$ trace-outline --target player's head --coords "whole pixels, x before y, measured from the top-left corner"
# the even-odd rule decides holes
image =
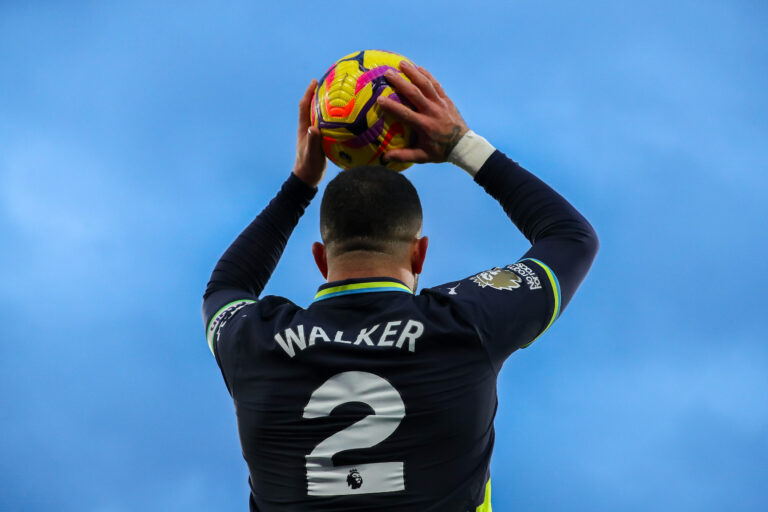
[[[351,169],[340,173],[328,183],[321,203],[320,216],[320,226],[325,254],[329,260],[353,256],[357,260],[371,258],[407,259],[412,246],[419,241],[422,225],[422,209],[416,189],[404,175],[380,166],[364,166]],[[417,273],[422,269],[419,263]]]
[[[422,224],[422,210],[417,192],[409,180],[402,175],[380,166],[363,166],[340,173],[328,183],[321,203],[320,218],[321,236],[329,251],[334,255],[352,251],[386,252],[399,243],[410,242],[420,233]]]

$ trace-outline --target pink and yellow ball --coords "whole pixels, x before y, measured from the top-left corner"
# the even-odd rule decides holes
[[[364,50],[345,56],[334,63],[322,77],[314,94],[311,109],[312,124],[320,128],[326,155],[338,166],[345,169],[362,165],[382,165],[399,172],[410,166],[410,163],[384,162],[381,157],[387,150],[409,147],[415,142],[415,135],[409,126],[384,111],[376,101],[378,97],[384,96],[402,103],[408,103],[397,94],[383,74],[390,68],[400,73],[399,63],[403,60],[411,61],[400,55],[382,50]]]

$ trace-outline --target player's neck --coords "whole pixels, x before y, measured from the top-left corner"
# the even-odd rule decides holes
[[[330,282],[359,278],[386,277],[393,278],[400,281],[413,290],[416,285],[416,277],[407,265],[386,259],[366,258],[363,257],[355,258],[350,255],[335,261],[328,261],[328,268],[327,281]]]

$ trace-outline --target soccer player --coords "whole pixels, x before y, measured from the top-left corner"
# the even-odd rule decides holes
[[[450,161],[468,172],[500,205],[533,246],[519,259],[499,254],[500,266],[415,293],[427,248],[427,238],[421,235],[422,212],[416,190],[404,176],[379,166],[341,171],[326,187],[320,210],[322,243],[314,243],[312,253],[325,280],[307,309],[277,295],[260,297],[290,235],[324,175],[325,161],[318,129],[310,126],[309,104],[316,84],[313,80],[300,103],[297,154],[294,170],[272,201],[241,234],[218,261],[204,295],[203,312],[208,341],[235,404],[242,451],[250,472],[250,511],[382,511],[444,512],[491,511],[489,464],[493,447],[497,376],[506,358],[544,333],[562,312],[590,268],[599,244],[591,225],[562,197],[470,130],[440,85],[426,70],[401,63],[410,81],[390,72],[386,78],[415,107],[414,111],[390,99],[378,99],[382,107],[410,124],[419,133],[417,147],[389,151],[384,158],[401,161],[428,162]]]

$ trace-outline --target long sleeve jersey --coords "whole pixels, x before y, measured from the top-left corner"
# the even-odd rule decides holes
[[[218,261],[204,296],[203,313],[208,341],[235,404],[242,450],[250,472],[250,511],[490,511],[490,461],[495,436],[493,422],[497,406],[496,378],[505,360],[517,349],[526,347],[543,334],[562,313],[591,266],[599,244],[591,225],[559,194],[497,150],[491,152],[474,176],[476,182],[500,203],[509,218],[533,245],[521,258],[504,257],[499,266],[414,293],[403,283],[383,275],[322,284],[310,306],[303,308],[280,296],[260,296],[297,222],[316,191],[292,175],[271,202],[241,234]]]

